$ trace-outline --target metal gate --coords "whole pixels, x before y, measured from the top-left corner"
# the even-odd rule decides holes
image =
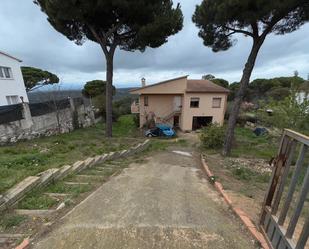
[[[269,185],[262,208],[260,223],[261,229],[268,241],[270,246],[275,249],[303,249],[308,239],[309,229],[309,215],[300,221],[300,217],[305,208],[307,209],[305,213],[309,213],[309,208],[306,202],[307,195],[309,190],[309,166],[307,162],[309,154],[308,148],[309,146],[309,137],[303,135],[299,133],[286,129],[283,134],[277,156],[273,162],[274,167]],[[297,236],[293,236],[295,232],[296,226],[300,232]]]

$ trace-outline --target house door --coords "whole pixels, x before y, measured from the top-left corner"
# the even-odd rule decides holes
[[[180,111],[182,103],[181,102],[182,99],[181,96],[175,96],[174,99],[174,111]]]
[[[194,116],[192,120],[192,130],[202,129],[201,128],[208,125],[212,123],[213,117],[211,116]]]
[[[175,128],[179,128],[180,117],[178,116],[174,116],[174,120],[173,125]]]

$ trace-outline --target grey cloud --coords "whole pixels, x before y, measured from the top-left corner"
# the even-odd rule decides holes
[[[47,21],[45,16],[31,0],[1,0],[0,17],[1,28],[0,50],[4,50],[22,59],[25,65],[40,67],[57,73],[64,82],[82,82],[96,78],[104,78],[105,62],[102,52],[97,44],[88,41],[82,46],[78,46],[54,30]],[[134,52],[117,51],[115,58],[115,83],[121,85],[138,82],[140,77],[145,77],[153,82],[182,74],[188,74],[192,77],[199,77],[206,73],[212,73],[219,77],[223,77],[231,81],[239,80],[241,72],[250,49],[251,40],[242,36],[237,37],[238,43],[232,48],[225,52],[213,53],[210,48],[204,47],[201,39],[197,36],[198,30],[192,22],[191,17],[196,5],[200,0],[189,1],[185,0],[180,0],[185,18],[184,29],[178,34],[169,38],[169,42],[158,49],[147,49],[144,53]],[[271,77],[285,75],[291,75],[294,70],[299,70],[301,76],[305,77],[309,71],[309,53],[308,49],[309,39],[309,24],[294,33],[283,36],[276,36],[272,35],[268,37],[259,55],[253,77]]]

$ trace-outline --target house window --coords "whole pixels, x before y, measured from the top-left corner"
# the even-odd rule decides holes
[[[190,107],[193,108],[198,108],[199,106],[199,100],[201,99],[197,98],[191,98],[190,103]]]
[[[8,105],[18,104],[19,100],[18,101],[18,96],[17,95],[13,95],[11,96],[6,96],[7,101]]]
[[[221,102],[222,98],[213,98],[212,103],[212,107],[215,108],[221,108]]]
[[[148,106],[149,105],[148,100],[148,96],[144,96],[144,106]]]
[[[5,78],[9,79],[13,78],[12,75],[12,73],[11,68],[7,67],[0,67],[0,78]]]

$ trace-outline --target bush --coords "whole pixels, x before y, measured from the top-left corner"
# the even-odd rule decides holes
[[[139,114],[135,114],[133,117],[133,120],[136,127],[139,128],[140,126],[140,119]]]
[[[212,124],[203,128],[202,129],[200,136],[200,139],[203,147],[204,146],[206,148],[213,149],[217,149],[222,147],[223,145],[225,134],[225,129],[221,126],[219,124],[213,123],[215,124]]]

